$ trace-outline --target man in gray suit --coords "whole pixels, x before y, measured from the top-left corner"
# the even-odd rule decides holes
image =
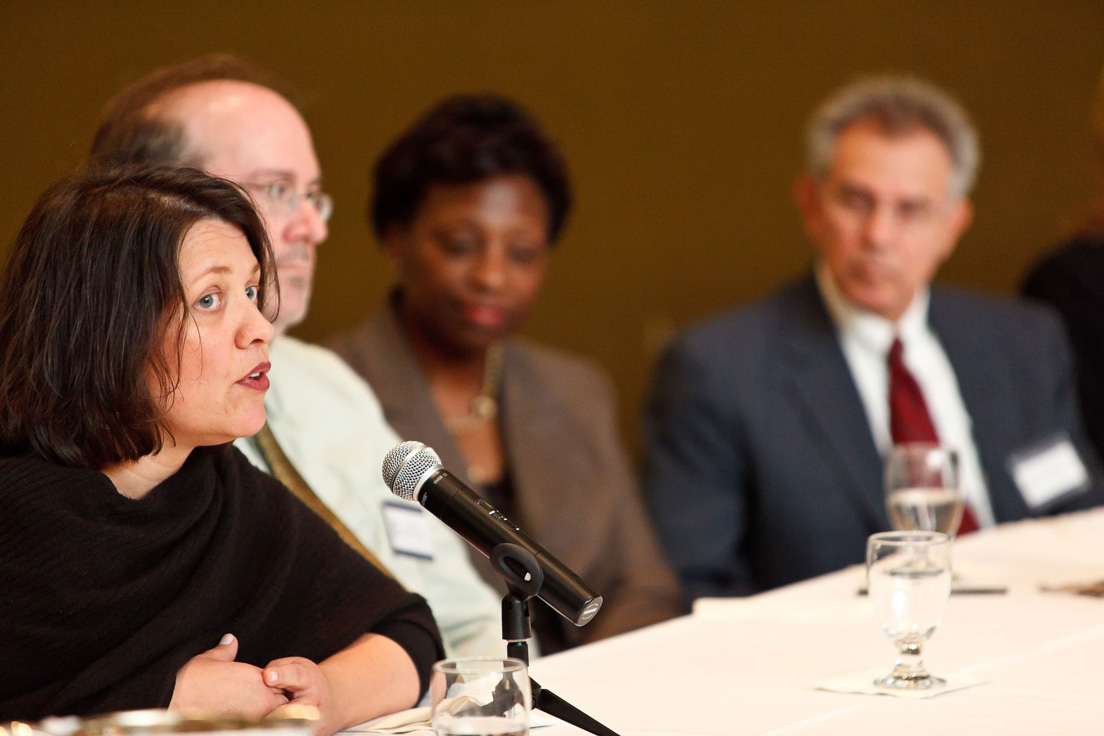
[[[1087,448],[1075,405],[1068,346],[1056,319],[1047,311],[1010,301],[929,285],[971,221],[970,191],[979,159],[976,133],[960,106],[942,92],[917,80],[884,78],[859,82],[836,93],[814,114],[808,129],[808,169],[794,187],[804,226],[818,253],[812,272],[758,303],[717,317],[680,336],[663,356],[646,413],[644,483],[666,551],[692,597],[748,594],[862,562],[867,535],[889,528],[883,495],[883,459],[894,442],[920,438],[950,446],[959,452],[961,480],[971,517],[982,526],[1104,503],[1096,459]]]

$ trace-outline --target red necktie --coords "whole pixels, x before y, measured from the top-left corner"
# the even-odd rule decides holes
[[[892,440],[895,444],[906,443],[938,443],[938,436],[928,410],[919,384],[905,365],[902,358],[903,346],[899,338],[895,338],[888,354],[890,427]],[[978,529],[977,520],[971,509],[966,504],[957,534],[962,535]]]

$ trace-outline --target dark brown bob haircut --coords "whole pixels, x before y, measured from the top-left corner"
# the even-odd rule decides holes
[[[377,163],[374,172],[374,192],[368,206],[368,219],[379,241],[383,242],[392,225],[410,226],[430,187],[435,184],[456,185],[470,183],[498,176],[523,175],[532,178],[540,188],[549,214],[548,241],[555,244],[571,208],[571,194],[566,163],[557,148],[531,116],[516,101],[497,95],[457,95],[444,100],[430,110],[386,150]]]
[[[101,114],[101,121],[93,139],[90,157],[101,164],[169,164],[203,167],[203,152],[190,145],[179,122],[158,117],[153,109],[154,104],[165,96],[181,88],[200,83],[221,80],[246,82],[271,89],[289,100],[293,106],[298,107],[287,92],[286,86],[248,60],[227,53],[213,53],[189,61],[155,70],[124,89],[108,102]]]
[[[180,277],[179,250],[189,230],[202,219],[216,219],[237,227],[244,235],[261,268],[259,306],[263,310],[273,260],[263,224],[247,196],[234,184],[185,167],[129,167],[83,171],[58,182],[39,198],[17,236],[0,287],[0,446],[6,454],[28,453],[65,466],[98,469],[158,452],[162,446],[164,405],[176,386],[187,305]],[[164,346],[175,330],[176,355],[166,355]]]

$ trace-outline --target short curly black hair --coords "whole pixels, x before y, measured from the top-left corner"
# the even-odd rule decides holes
[[[374,191],[368,205],[368,220],[381,243],[389,227],[395,224],[409,226],[433,184],[464,184],[502,175],[523,175],[531,177],[540,187],[549,212],[548,233],[549,243],[555,243],[562,230],[571,205],[571,195],[566,164],[557,148],[544,134],[540,127],[519,104],[505,97],[489,95],[457,95],[440,102],[394,142],[382,155],[374,168]]]

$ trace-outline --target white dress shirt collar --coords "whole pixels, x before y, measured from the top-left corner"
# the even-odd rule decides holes
[[[928,329],[927,320],[931,291],[926,287],[916,293],[908,307],[896,323],[853,304],[841,292],[824,261],[818,261],[815,267],[815,276],[818,288],[823,298],[830,317],[839,332],[851,335],[866,348],[876,354],[884,355],[888,353],[895,337],[899,337],[906,344],[925,333]]]

